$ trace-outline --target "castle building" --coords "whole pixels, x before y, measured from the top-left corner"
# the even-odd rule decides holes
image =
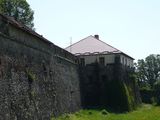
[[[99,39],[99,35],[95,35],[93,36],[91,35],[79,41],[74,44],[73,44],[66,48],[64,49],[79,57],[80,64],[83,65],[91,64],[92,63],[97,62],[103,65],[112,64],[115,62],[115,57],[118,56],[120,57],[120,63],[124,65],[129,67],[133,67],[133,61],[134,59],[128,55],[121,51],[104,42]]]
[[[138,89],[134,81],[135,81],[134,78],[130,77],[134,74],[133,63],[133,58],[121,51],[104,42],[99,39],[99,35],[95,35],[93,36],[89,36],[71,45],[64,50],[66,50],[77,56],[79,68],[80,83],[81,95],[81,99],[82,105],[84,108],[101,107],[110,107],[119,110],[126,110],[133,109],[135,104],[140,102],[139,96]],[[129,98],[129,96],[134,96],[130,104],[129,102],[126,94],[127,93]]]
[[[40,120],[49,120],[53,116],[57,116],[61,114],[75,112],[83,108],[99,106],[104,107],[111,106],[109,107],[124,111],[132,110],[138,104],[141,102],[139,92],[133,75],[133,58],[117,49],[107,44],[100,40],[98,35],[88,37],[66,48],[66,50],[59,47],[26,26],[19,23],[10,17],[0,14],[0,120]]]

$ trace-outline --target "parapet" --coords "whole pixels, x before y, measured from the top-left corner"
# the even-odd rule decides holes
[[[65,50],[57,46],[45,38],[41,35],[38,34],[38,33],[24,25],[20,23],[19,23],[12,18],[4,15],[0,14],[0,31],[1,35],[5,35],[4,36],[9,38],[16,42],[17,42],[26,46],[46,53],[55,56],[68,60],[70,62],[75,63],[75,59],[76,57],[72,54]]]

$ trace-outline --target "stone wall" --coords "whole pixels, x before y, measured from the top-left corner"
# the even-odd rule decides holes
[[[79,110],[81,105],[80,98],[79,80],[78,69],[74,56],[68,52],[56,46],[50,42],[46,41],[42,38],[33,35],[16,27],[11,24],[1,22],[1,24],[7,27],[0,30],[0,120],[49,120],[51,116],[56,116],[63,113],[73,112]]]
[[[128,67],[121,64],[120,61],[120,56],[116,56],[115,63],[116,64],[112,64],[102,65],[97,62],[84,66],[80,66],[80,76],[81,76],[80,80],[81,86],[82,106],[85,108],[89,108],[96,107],[105,108],[105,107],[120,111],[126,111],[133,110],[138,105],[142,102],[141,101],[138,87],[135,80],[134,76],[134,72],[133,68]]]
[[[91,107],[99,106],[103,107],[110,106],[113,108],[118,106],[122,108],[126,108],[133,107],[140,103],[140,99],[138,89],[136,84],[132,75],[133,71],[126,67],[120,64],[120,58],[114,60],[116,64],[109,64],[106,66],[100,65],[96,62],[85,66],[78,66],[76,62],[78,60],[75,56],[61,48],[55,45],[41,36],[35,32],[28,29],[11,20],[10,19],[0,15],[0,120],[49,120],[52,116],[56,116],[65,113],[73,112],[79,110],[81,107],[81,101],[84,108]]]

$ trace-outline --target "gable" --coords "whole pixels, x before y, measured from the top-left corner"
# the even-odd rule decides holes
[[[72,53],[72,54],[76,54],[81,53],[79,54],[90,53],[97,53],[95,52],[99,53],[108,52],[114,52],[112,53],[117,52],[115,53],[119,52],[118,53],[122,52],[117,49],[113,47],[98,39],[93,36],[88,36],[88,37],[83,39],[76,43],[70,46],[65,49],[66,50]]]

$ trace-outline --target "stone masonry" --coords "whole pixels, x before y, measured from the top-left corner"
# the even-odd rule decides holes
[[[46,40],[42,37],[37,35],[35,32],[31,33],[22,27],[22,28],[13,23],[14,21],[8,19],[4,16],[0,16],[0,26],[2,26],[0,32],[0,112],[0,120],[50,120],[51,116],[55,116],[59,115],[63,113],[73,112],[79,110],[81,105],[80,98],[79,78],[77,65],[75,62],[75,57],[71,54]]]
[[[138,103],[140,102],[138,90],[132,80],[130,81],[127,70],[118,64],[105,66],[100,66],[96,63],[89,65],[83,67],[78,65],[78,58],[72,54],[57,46],[47,40],[42,36],[22,25],[18,23],[11,18],[1,15],[0,16],[0,120],[50,120],[52,116],[57,116],[61,114],[66,113],[74,112],[81,109],[81,106],[85,108],[89,106],[107,106],[110,102],[110,94],[107,88],[108,83],[105,82],[114,80],[123,81],[126,85],[130,86],[130,93],[132,97],[133,96],[131,100]]]

